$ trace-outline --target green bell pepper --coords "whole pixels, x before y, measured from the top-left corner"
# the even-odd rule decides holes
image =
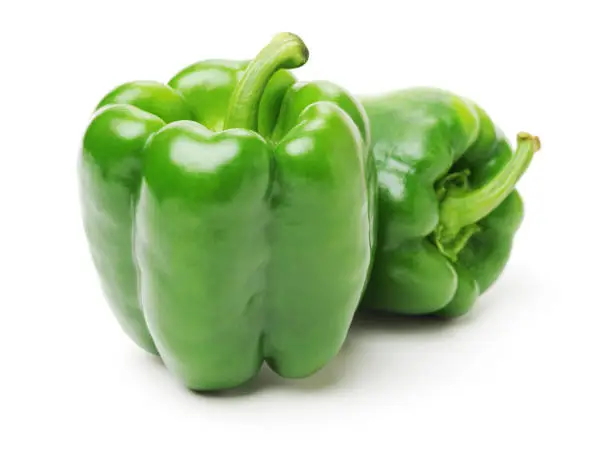
[[[288,70],[302,66],[308,60],[308,49],[297,36],[282,32],[251,61],[209,60],[192,65],[173,77],[168,85],[145,81],[128,83],[113,90],[100,103],[84,135],[79,170],[84,224],[92,256],[106,297],[124,331],[145,350],[160,355],[167,368],[193,390],[213,390],[235,387],[254,377],[264,361],[279,375],[290,378],[306,377],[323,367],[340,349],[365,288],[372,264],[375,235],[376,172],[369,144],[369,124],[362,105],[346,91],[329,82],[298,83]]]
[[[432,88],[414,88],[398,92],[361,99],[369,117],[379,185],[378,214],[378,239],[374,267],[362,306],[367,309],[414,315],[432,314],[450,318],[467,314],[479,296],[497,280],[509,259],[513,238],[523,219],[523,202],[514,186],[528,167],[540,145],[538,138],[525,133],[518,134],[518,148],[514,153],[508,141],[483,110],[472,102],[444,90]]]

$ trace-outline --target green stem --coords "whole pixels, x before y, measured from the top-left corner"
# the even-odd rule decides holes
[[[229,105],[224,127],[225,129],[236,128],[242,128],[252,130],[257,130],[259,105],[265,88],[271,78],[277,70],[298,68],[307,62],[309,55],[308,49],[302,40],[293,33],[278,33],[267,46],[263,48],[247,67],[245,72],[233,92]]]
[[[524,132],[520,132],[517,138],[517,149],[512,158],[495,177],[483,186],[471,191],[458,191],[454,193],[451,191],[441,200],[439,225],[443,231],[444,236],[455,236],[463,227],[474,224],[491,213],[510,194],[521,177],[527,169],[534,155],[540,148],[539,138]]]

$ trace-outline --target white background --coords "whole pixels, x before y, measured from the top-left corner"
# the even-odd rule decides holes
[[[604,1],[363,1],[192,1],[103,1],[4,2],[0,8],[1,89],[0,98],[0,354],[0,451],[111,451],[298,450],[347,450],[362,446],[370,450],[477,451],[612,450],[610,428],[612,397],[612,315],[611,132],[612,124],[611,16]],[[478,101],[510,137],[523,129],[541,137],[542,149],[518,186],[526,202],[526,216],[506,272],[468,316],[445,327],[425,322],[357,320],[342,353],[319,374],[304,381],[284,381],[264,371],[253,385],[231,396],[197,396],[183,389],[157,362],[138,350],[120,331],[101,296],[81,226],[76,183],[76,161],[82,134],[94,106],[113,86],[135,78],[165,81],[184,66],[205,58],[250,58],[278,31],[291,31],[302,36],[312,52],[309,64],[296,72],[301,79],[329,79],[361,95],[425,84],[444,87]]]

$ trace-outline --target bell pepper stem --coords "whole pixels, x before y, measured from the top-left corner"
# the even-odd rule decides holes
[[[301,38],[291,33],[283,32],[274,36],[270,43],[262,49],[256,57],[249,63],[244,74],[238,83],[232,94],[224,125],[224,129],[239,128],[257,130],[259,105],[266,85],[277,70],[298,68],[307,62],[310,53]]]
[[[506,199],[529,166],[534,155],[540,148],[539,138],[522,131],[517,138],[517,149],[511,159],[495,177],[483,186],[473,190],[461,190],[454,192],[450,190],[441,201],[439,226],[442,230],[442,236],[455,236],[462,228],[476,223],[488,215]]]

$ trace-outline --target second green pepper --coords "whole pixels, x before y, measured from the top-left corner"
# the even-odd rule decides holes
[[[412,315],[432,314],[454,318],[468,312],[478,297],[496,281],[508,261],[514,235],[523,219],[523,203],[514,186],[527,168],[539,146],[539,139],[526,133],[518,134],[518,149],[513,152],[508,141],[483,110],[470,101],[443,90],[430,88],[415,88],[378,97],[362,99],[370,120],[372,131],[372,144],[378,172],[379,192],[379,235],[373,273],[363,305],[368,308]]]

